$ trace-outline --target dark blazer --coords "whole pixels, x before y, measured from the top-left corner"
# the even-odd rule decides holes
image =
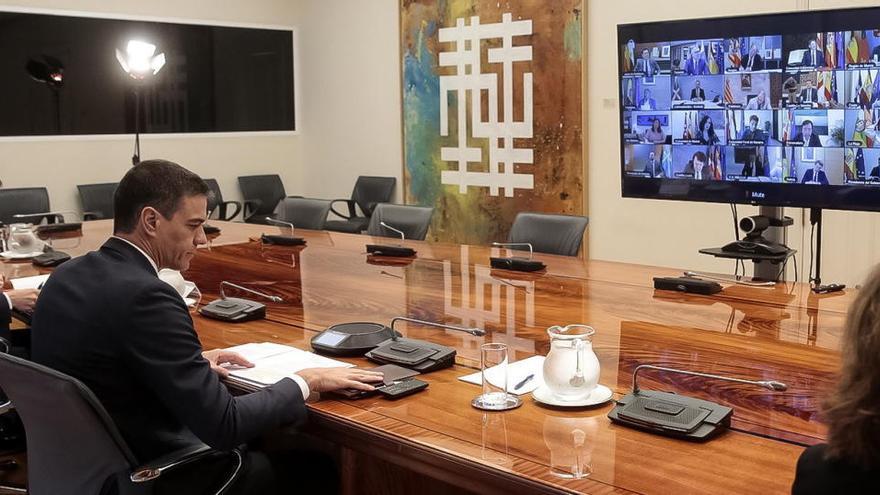
[[[79,379],[93,391],[108,411],[136,456],[143,462],[195,442],[195,437],[218,450],[232,448],[281,425],[305,420],[306,411],[301,390],[294,380],[286,379],[259,392],[233,397],[201,354],[202,348],[183,300],[170,285],[160,280],[146,257],[121,239],[111,238],[98,250],[67,262],[56,269],[41,291],[32,323],[32,360]]]
[[[803,66],[820,67],[825,65],[824,54],[823,50],[817,48],[816,50],[811,50],[807,49],[804,56],[803,62]]]
[[[802,453],[797,463],[795,479],[792,488],[792,495],[819,495],[872,493],[880,476],[880,469],[865,470],[843,461],[825,459],[824,455],[827,445],[819,444],[808,448]]]
[[[824,185],[828,185],[829,183],[825,172],[820,170],[814,178],[814,171],[811,167],[811,169],[806,170],[802,179],[801,183],[812,182],[817,182]]]
[[[7,298],[0,292],[0,337],[10,341],[9,327],[11,323],[11,309],[9,306]]]
[[[750,57],[747,53],[742,59],[741,65],[744,70],[755,71],[764,70],[764,62],[761,56],[756,53],[750,67],[749,63]]]
[[[804,88],[801,92],[799,97],[800,103],[806,103],[808,99],[810,103],[818,103],[818,92],[816,88]]]
[[[809,147],[822,147],[821,142],[818,136],[814,132],[810,137],[809,143],[804,142],[802,146]],[[803,136],[800,132],[794,137],[793,141],[803,141]]]
[[[691,91],[691,100],[698,99],[698,98],[701,100],[705,100],[705,92],[703,88],[693,88]]]

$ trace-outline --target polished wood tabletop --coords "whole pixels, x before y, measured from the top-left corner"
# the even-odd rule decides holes
[[[802,446],[824,441],[826,431],[819,417],[820,404],[834,381],[839,361],[838,349],[847,307],[855,292],[815,297],[805,284],[779,284],[771,288],[732,286],[712,297],[654,291],[651,277],[681,274],[678,270],[535,254],[548,266],[545,272],[521,273],[490,269],[488,257],[500,254],[498,248],[404,241],[419,252],[413,260],[366,256],[365,243],[400,243],[393,239],[296,229],[308,241],[305,247],[265,246],[257,240],[261,233],[278,233],[277,227],[213,222],[223,230],[199,251],[185,277],[198,285],[205,302],[217,297],[222,279],[283,298],[281,303],[269,302],[266,320],[231,325],[193,315],[199,336],[207,349],[257,341],[275,341],[309,349],[309,339],[332,324],[355,321],[388,322],[397,315],[486,329],[485,338],[409,324],[400,328],[405,335],[456,347],[456,366],[423,376],[431,384],[426,391],[394,402],[375,397],[358,401],[325,399],[311,404],[315,425],[333,439],[373,454],[422,474],[435,475],[477,493],[577,492],[586,493],[788,493]],[[585,322],[597,330],[592,344],[601,364],[600,383],[610,387],[618,397],[631,391],[634,367],[648,363],[750,379],[775,379],[789,384],[787,392],[775,393],[742,385],[654,372],[640,374],[640,387],[675,392],[731,405],[735,410],[731,430],[707,443],[687,443],[613,425],[606,416],[612,404],[586,409],[547,408],[525,395],[522,408],[502,413],[487,413],[471,408],[470,401],[481,389],[457,379],[479,369],[479,345],[485,342],[506,342],[515,360],[549,352],[548,326]],[[75,256],[97,248],[110,234],[110,221],[85,222],[82,236],[53,240],[53,246]],[[38,273],[30,263],[4,263],[3,271],[12,278]],[[566,479],[572,471],[589,472],[584,479]],[[360,366],[372,366],[363,358],[351,360]]]

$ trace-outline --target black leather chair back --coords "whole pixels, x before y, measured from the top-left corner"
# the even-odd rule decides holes
[[[207,207],[208,212],[213,212],[217,207],[217,206],[223,202],[223,196],[216,179],[211,178],[207,179],[202,179],[208,187],[210,191],[208,196]]]
[[[77,186],[81,200],[84,214],[89,220],[104,219],[110,219],[114,218],[114,193],[119,183],[102,183],[100,184],[86,184]]]
[[[584,231],[588,223],[588,217],[528,212],[520,212],[515,219],[509,235],[508,242],[515,243],[531,243],[535,252],[572,256],[576,256],[581,245]],[[519,247],[515,249],[528,249]]]
[[[109,481],[137,465],[136,460],[103,407],[89,389],[76,379],[35,363],[0,353],[0,385],[12,401],[25,426],[27,437],[28,492],[34,495],[61,493],[99,494]]]
[[[248,217],[244,220],[259,223],[265,223],[262,219],[272,214],[281,200],[287,196],[282,182],[280,176],[276,174],[268,175],[240,176],[238,179],[243,197],[246,203],[251,202],[255,200],[259,202],[258,206],[249,211],[247,204],[245,208]]]
[[[371,217],[367,231],[367,235],[400,238],[399,234],[381,225],[381,221],[396,229],[404,232],[406,239],[419,240],[424,240],[431,222],[433,207],[409,206],[383,203],[376,206]]]
[[[207,210],[210,216],[214,216],[212,212],[217,211],[216,219],[224,221],[232,221],[240,212],[242,207],[241,203],[234,201],[224,201],[219,185],[214,178],[204,179],[203,180],[209,189],[207,204]],[[231,212],[229,210],[230,206],[233,208]]]
[[[294,197],[290,197],[282,200],[275,211],[277,220],[293,223],[295,228],[299,228],[317,230],[323,230],[330,209],[331,201],[319,199],[313,199]]]
[[[361,210],[367,217],[371,216],[373,210],[377,204],[391,202],[397,178],[390,177],[360,176],[357,180],[352,193],[352,198]]]
[[[19,214],[26,214],[41,213],[50,211],[48,191],[45,187],[32,187],[28,188],[0,188],[0,222],[7,224],[23,222],[20,220],[16,220],[13,216]]]

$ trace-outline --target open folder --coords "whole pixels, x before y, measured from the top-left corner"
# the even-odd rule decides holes
[[[245,344],[229,348],[228,351],[237,352],[255,365],[252,369],[235,366],[228,367],[229,373],[228,381],[241,388],[250,390],[259,389],[275,383],[303,369],[321,367],[353,367],[354,365],[344,362],[331,359],[290,346],[268,342]]]

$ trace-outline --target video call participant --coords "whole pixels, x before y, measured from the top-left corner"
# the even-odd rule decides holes
[[[878,157],[878,165],[873,167],[870,172],[869,176],[872,182],[875,182],[880,181],[880,157]]]
[[[656,155],[654,151],[651,151],[645,165],[643,172],[646,173],[651,174],[652,177],[658,178],[662,178],[664,174],[660,162],[656,159]]]
[[[660,144],[665,143],[666,139],[666,135],[662,128],[661,122],[658,118],[654,118],[651,122],[651,128],[645,131],[643,135],[644,141],[649,143]]]
[[[372,390],[370,383],[381,380],[380,374],[351,368],[316,368],[304,370],[258,392],[233,397],[219,379],[229,373],[219,365],[227,363],[248,367],[253,365],[236,353],[221,350],[203,351],[185,303],[174,288],[157,277],[159,269],[187,270],[198,246],[207,243],[203,228],[206,217],[208,187],[196,174],[165,160],[148,160],[128,170],[114,193],[114,234],[100,249],[69,261],[55,269],[42,290],[32,324],[32,360],[79,379],[95,393],[138,459],[150,460],[201,441],[219,450],[231,449],[273,431],[273,440],[280,441],[278,427],[303,423],[307,414],[304,400],[312,393],[344,388]],[[338,488],[338,472],[330,456],[312,453],[246,451],[244,471],[229,493],[334,493]],[[155,493],[204,493],[216,483],[217,466],[198,462],[183,467],[185,475],[159,478]]]
[[[741,175],[748,177],[761,177],[765,175],[765,169],[762,157],[756,152],[751,152],[748,157],[746,162],[743,167]]]
[[[697,151],[687,163],[683,171],[684,174],[692,175],[693,178],[699,180],[709,179],[711,174],[707,166],[707,157],[705,153],[701,151]]]
[[[817,44],[815,39],[811,39],[803,60],[803,65],[814,67],[820,67],[825,65],[824,56],[823,51],[818,49]]]
[[[699,122],[698,130],[699,132],[698,137],[700,144],[713,145],[718,143],[719,139],[714,129],[714,123],[709,115],[704,115]]]
[[[660,72],[660,68],[658,63],[652,59],[648,48],[644,48],[641,53],[641,58],[636,63],[635,72],[642,72],[647,77],[651,77]]]
[[[875,269],[855,296],[848,312],[841,341],[841,373],[834,390],[824,404],[824,418],[828,425],[828,442],[808,447],[802,454],[797,463],[794,483],[790,492],[794,495],[809,495],[875,493],[880,475],[880,426],[877,413],[880,402],[880,285],[880,270]]]
[[[765,66],[763,58],[758,54],[757,46],[753,43],[751,43],[749,53],[742,61],[741,70],[750,71],[757,71],[764,70]]]
[[[769,100],[766,96],[766,92],[764,90],[760,90],[758,94],[747,103],[744,109],[751,110],[767,110],[771,109]]]
[[[813,85],[813,81],[808,79],[804,84],[804,88],[801,90],[799,97],[799,104],[811,104],[815,107],[818,102],[818,94],[817,90]]]
[[[702,102],[706,99],[705,95],[705,91],[701,87],[701,83],[699,79],[695,79],[695,87],[691,91],[690,100],[697,102]]]
[[[651,89],[644,89],[643,96],[638,105],[640,110],[656,110],[656,101],[651,96]]]
[[[759,120],[759,116],[752,114],[749,119],[749,126],[742,131],[740,138],[741,140],[752,141],[759,141],[763,142],[766,141],[767,137],[763,130],[758,128]]]
[[[806,170],[802,178],[801,183],[816,183],[824,185],[828,185],[829,183],[826,175],[824,171],[824,164],[820,160],[816,160],[812,169]]]
[[[822,145],[818,135],[813,133],[813,125],[812,121],[807,119],[802,122],[801,129],[799,133],[795,136],[794,141],[802,141],[804,147],[821,147]]]
[[[683,69],[687,75],[704,75],[708,74],[708,66],[706,61],[703,57],[702,49],[696,44],[692,49]]]

